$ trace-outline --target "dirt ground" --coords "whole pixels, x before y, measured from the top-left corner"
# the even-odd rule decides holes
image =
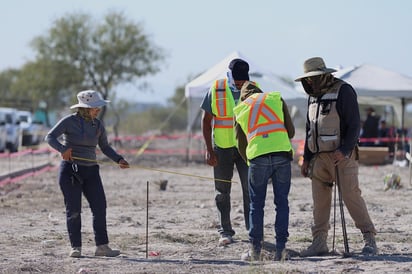
[[[342,257],[343,244],[339,210],[337,205],[335,228],[335,249],[339,254],[320,257],[301,258],[297,255],[300,250],[309,245],[311,240],[312,204],[310,182],[299,175],[297,163],[293,164],[293,177],[290,198],[290,236],[287,246],[291,257],[288,261],[273,262],[274,242],[274,210],[271,189],[269,187],[265,213],[265,232],[264,258],[261,263],[253,264],[240,261],[240,256],[247,248],[247,232],[244,228],[240,188],[237,175],[232,189],[232,219],[236,234],[234,243],[226,247],[218,247],[217,212],[214,203],[214,190],[212,180],[212,169],[202,163],[185,164],[180,158],[170,158],[162,162],[148,159],[132,160],[130,155],[131,169],[121,170],[108,162],[100,165],[108,203],[107,219],[110,245],[121,250],[121,256],[114,258],[93,257],[94,243],[91,222],[91,214],[87,202],[83,199],[83,258],[76,259],[68,257],[69,245],[66,229],[63,200],[58,186],[56,169],[22,181],[4,186],[0,190],[0,273],[408,273],[412,272],[412,206],[411,202],[412,189],[409,183],[409,167],[381,166],[361,166],[360,171],[361,188],[372,218],[378,230],[377,242],[380,253],[375,256],[362,256],[360,252],[363,246],[360,232],[355,228],[349,214],[345,209],[346,224],[351,256]],[[393,172],[400,175],[403,188],[384,191],[383,176]],[[333,235],[333,209],[328,243],[331,250]],[[167,179],[166,189],[161,191],[159,183]]]

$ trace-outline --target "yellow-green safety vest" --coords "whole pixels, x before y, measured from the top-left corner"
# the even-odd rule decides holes
[[[287,131],[284,125],[283,104],[280,93],[278,92],[271,92],[267,93],[259,93],[253,94],[234,108],[234,113],[237,121],[246,135],[248,142],[246,153],[247,159],[249,160],[262,155],[274,152],[288,152],[293,150]]]
[[[235,101],[232,94],[231,90],[227,82],[227,79],[221,79],[215,81],[214,87],[211,94],[211,102],[212,112],[214,116],[213,132],[214,136],[214,141],[217,146],[223,148],[227,148],[236,146],[236,142],[234,133],[233,122],[233,109],[235,106]]]

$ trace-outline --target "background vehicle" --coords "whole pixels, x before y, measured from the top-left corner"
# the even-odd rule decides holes
[[[0,112],[0,153],[4,152],[6,148],[7,135],[6,130],[6,121],[5,114],[2,112]]]
[[[5,125],[6,127],[6,132],[7,136],[6,141],[6,147],[9,151],[10,152],[17,152],[20,142],[21,131],[20,128],[20,122],[18,117],[18,113],[17,109],[11,108],[0,108],[0,113],[4,114],[6,123]]]
[[[44,128],[42,123],[40,122],[33,121],[33,117],[31,112],[27,111],[19,110],[18,115],[20,123],[20,127],[22,131],[22,146],[32,146],[40,144],[40,143],[43,139]]]

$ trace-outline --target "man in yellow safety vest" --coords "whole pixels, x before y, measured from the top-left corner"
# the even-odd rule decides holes
[[[243,197],[243,207],[246,229],[249,229],[249,200],[247,180],[248,176],[248,168],[246,163],[239,154],[236,147],[236,141],[234,136],[233,119],[233,109],[239,100],[241,87],[245,81],[249,80],[249,65],[246,61],[237,58],[230,62],[227,78],[216,80],[204,98],[201,107],[203,111],[202,123],[202,130],[206,148],[206,160],[207,164],[213,167],[215,182],[215,200],[219,215],[220,221],[220,226],[218,231],[220,235],[219,245],[226,245],[233,242],[232,236],[236,233],[232,227],[230,215],[231,207],[231,182],[233,175],[234,166],[236,166],[241,182]]]
[[[276,249],[275,260],[285,259],[287,253],[285,248],[288,237],[289,213],[288,197],[291,184],[291,162],[293,158],[293,150],[290,140],[295,135],[295,129],[286,104],[281,97],[280,92],[271,92],[263,93],[257,86],[250,82],[245,82],[241,89],[241,102],[234,109],[236,124],[236,134],[239,152],[249,165],[249,177],[248,181],[250,201],[250,222],[249,235],[250,249],[240,257],[245,261],[259,260],[262,248],[264,221],[264,209],[268,182],[271,182],[273,188],[275,209],[275,227]]]

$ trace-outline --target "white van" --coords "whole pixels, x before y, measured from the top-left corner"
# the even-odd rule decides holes
[[[18,110],[18,114],[20,123],[20,127],[22,131],[22,146],[34,146],[39,144],[43,141],[44,137],[43,135],[45,131],[43,127],[42,123],[37,122],[33,121],[33,117],[31,112],[30,111]]]
[[[2,153],[5,151],[6,147],[7,136],[6,129],[6,118],[4,113],[0,112],[0,153]]]
[[[6,127],[6,132],[7,136],[6,141],[6,147],[9,151],[10,152],[17,152],[19,147],[20,141],[20,123],[18,115],[17,109],[11,108],[7,108],[1,107],[0,109],[0,113],[2,113],[5,115]]]

